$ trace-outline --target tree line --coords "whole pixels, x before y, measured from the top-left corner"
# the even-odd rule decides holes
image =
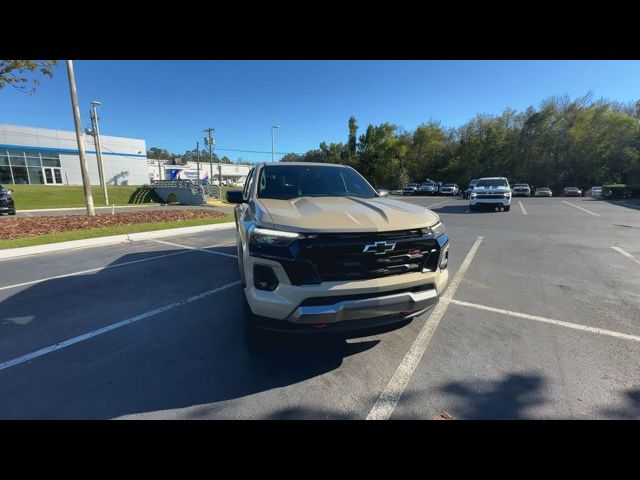
[[[187,162],[196,162],[198,157],[198,151],[195,149],[186,151],[182,154],[177,154],[169,152],[168,150],[156,147],[152,147],[147,150],[147,158],[157,160],[167,160],[169,164],[183,164]],[[226,156],[220,158],[214,151],[211,156],[213,163],[217,163],[230,164],[234,162]],[[209,151],[206,149],[200,149],[200,162],[208,163],[210,159]],[[242,159],[238,159],[235,163],[243,163]]]
[[[302,154],[288,153],[280,161],[340,163],[354,167],[378,188],[397,189],[410,182],[422,182],[428,179],[465,185],[473,178],[488,176],[505,176],[512,182],[524,182],[537,186],[547,186],[555,190],[570,186],[586,187],[605,184],[640,184],[640,102],[625,104],[604,99],[593,100],[589,94],[572,100],[568,96],[548,98],[536,108],[532,106],[521,113],[509,108],[500,115],[479,115],[457,128],[446,128],[437,122],[422,123],[413,131],[407,131],[392,124],[368,125],[364,133],[358,136],[358,126],[355,117],[349,118],[347,143],[320,143],[319,147]]]

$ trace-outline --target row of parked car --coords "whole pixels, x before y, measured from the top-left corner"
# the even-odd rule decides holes
[[[467,189],[462,192],[457,184],[428,181],[422,184],[415,183],[411,183],[405,186],[402,191],[403,195],[434,195],[436,194],[453,196],[462,194],[464,199],[469,199],[472,191],[479,179],[474,179],[470,181]],[[570,186],[563,189],[559,196],[570,197],[587,196],[598,197],[603,195],[601,186],[595,186],[584,192],[579,188]],[[527,183],[517,183],[510,187],[512,196],[523,196],[530,197],[532,194],[532,188]],[[548,187],[536,187],[533,196],[538,197],[552,197],[554,192]]]
[[[433,195],[437,194],[444,195],[458,195],[460,192],[458,185],[454,183],[444,183],[440,182],[428,181],[422,184],[412,183],[405,186],[402,191],[403,195]]]

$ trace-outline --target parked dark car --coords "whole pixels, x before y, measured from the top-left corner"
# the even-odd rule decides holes
[[[16,213],[14,200],[12,195],[13,191],[10,189],[5,189],[0,183],[0,215],[5,213],[11,215],[15,215]]]
[[[478,179],[472,179],[469,184],[467,189],[463,192],[463,197],[464,199],[468,199],[470,198],[470,194],[473,189],[477,183],[478,181]]]
[[[566,187],[563,189],[562,196],[565,197],[581,197],[582,195],[582,191],[577,187]]]

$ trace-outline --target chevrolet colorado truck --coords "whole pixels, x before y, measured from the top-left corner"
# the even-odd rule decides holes
[[[475,211],[481,208],[489,208],[501,211],[510,211],[512,197],[511,190],[508,181],[505,177],[489,177],[479,179],[470,195],[469,211]]]
[[[250,171],[243,191],[227,191],[227,202],[236,204],[234,213],[237,230],[237,254],[240,277],[245,297],[245,329],[248,341],[260,339],[266,331],[296,333],[357,330],[409,320],[436,305],[448,281],[449,240],[438,215],[422,207],[381,196],[354,168],[333,164],[287,162],[258,164]]]

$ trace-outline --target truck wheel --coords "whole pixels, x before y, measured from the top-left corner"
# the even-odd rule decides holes
[[[509,206],[505,206],[504,209],[505,212],[509,212],[510,210],[510,204]]]
[[[476,207],[473,205],[469,205],[469,210],[470,212],[474,212],[476,211]]]
[[[16,211],[14,210],[13,210],[9,212],[9,215],[16,215]]]

